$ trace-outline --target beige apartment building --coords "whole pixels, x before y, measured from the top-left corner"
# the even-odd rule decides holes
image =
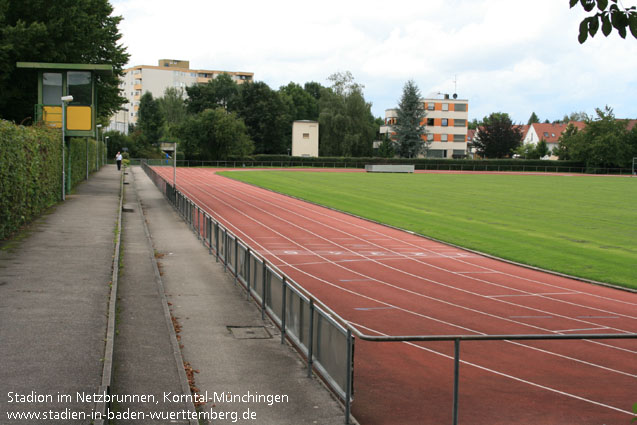
[[[187,87],[197,84],[206,83],[212,79],[224,73],[229,74],[236,83],[241,84],[247,81],[253,81],[254,74],[250,72],[243,72],[212,70],[190,69],[190,61],[169,59],[160,59],[157,66],[143,65],[135,66],[124,70],[124,75],[120,82],[121,93],[127,100],[120,111],[112,117],[107,130],[115,130],[124,133],[128,133],[128,124],[136,124],[141,96],[146,92],[150,92],[154,98],[162,97],[168,86],[183,90],[185,98]]]
[[[468,113],[468,99],[457,99],[455,94],[453,98],[445,94],[442,98],[427,98],[422,100],[426,113],[423,123],[427,133],[426,137],[429,144],[429,149],[426,157],[433,158],[455,158],[464,157],[467,153]],[[380,135],[389,134],[391,138],[395,133],[393,127],[397,122],[398,109],[386,109],[385,114],[385,125],[380,127]]]

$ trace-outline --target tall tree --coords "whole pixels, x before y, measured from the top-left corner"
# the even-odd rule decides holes
[[[527,123],[529,125],[536,123],[540,123],[540,119],[539,118],[536,114],[537,113],[533,112],[532,113]]]
[[[513,150],[520,146],[522,139],[522,132],[520,126],[514,126],[511,119],[507,113],[492,113],[481,122],[474,140],[474,144],[479,155],[489,158],[501,158],[506,157],[512,154]]]
[[[365,101],[363,94],[363,86],[354,82],[354,78],[350,72],[332,74],[328,79],[332,82],[332,87],[322,90],[319,102],[320,144],[319,148],[321,156],[369,156],[372,152],[373,142],[376,132],[375,120],[371,112],[371,104]]]
[[[220,107],[227,108],[234,102],[238,94],[239,89],[236,83],[229,74],[224,73],[204,84],[197,84],[187,87],[186,90],[188,96],[186,103],[188,112],[194,114],[201,112],[207,109],[212,109]]]
[[[254,147],[248,135],[244,122],[234,113],[229,113],[220,108],[206,110],[194,115],[189,116],[180,126],[178,132],[186,157],[207,160],[226,159],[231,156],[243,157],[251,154]]]
[[[589,37],[594,37],[601,27],[602,33],[607,36],[615,29],[622,38],[626,38],[628,29],[632,33],[633,37],[637,38],[637,6],[627,8],[620,7],[617,0],[588,0],[569,0],[571,9],[579,3],[580,3],[586,12],[591,12],[597,7],[597,13],[582,20],[579,27],[579,33],[578,40],[582,45]]]
[[[625,120],[616,120],[613,111],[608,105],[605,109],[596,109],[596,119],[587,121],[586,127],[580,131],[567,128],[560,138],[558,152],[560,159],[570,159],[583,162],[589,167],[630,167],[633,156],[637,156],[637,140],[635,136],[637,132],[627,130]]]
[[[286,137],[286,131],[290,123],[287,117],[287,109],[278,92],[274,91],[265,82],[253,82],[240,85],[238,94],[235,101],[230,104],[229,110],[235,111],[240,118],[245,122],[249,135],[255,146],[255,154],[285,154],[292,141]]]
[[[110,76],[98,76],[96,81],[98,101],[98,118],[107,119],[127,100],[119,95],[119,78],[122,74],[122,68],[128,61],[129,55],[119,41],[121,37],[118,26],[123,17],[112,16],[113,8],[108,0],[0,0],[0,94],[0,117],[18,122],[33,116],[33,107],[37,100],[37,87],[35,72],[16,68],[16,61],[37,62],[111,64],[114,69],[114,74]]]
[[[425,125],[425,118],[426,114],[420,91],[413,80],[409,80],[404,86],[402,95],[397,112],[397,122],[395,128],[397,147],[397,151],[401,157],[410,158],[414,158],[427,150],[427,143],[424,138],[426,134]]]
[[[162,135],[162,133],[164,120],[157,101],[155,100],[150,92],[147,92],[142,95],[138,112],[137,128],[141,131],[142,140],[147,144],[157,144]]]
[[[186,119],[187,112],[183,95],[183,90],[179,88],[167,87],[162,98],[157,99],[158,108],[163,118],[164,125],[163,134],[164,137],[174,136],[174,129],[178,126]]]

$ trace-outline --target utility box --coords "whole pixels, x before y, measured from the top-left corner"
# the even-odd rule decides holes
[[[96,138],[97,99],[95,81],[98,74],[112,75],[113,71],[112,65],[85,64],[42,63],[36,62],[17,62],[17,68],[37,70],[38,97],[34,113],[34,121],[41,122],[56,128],[62,128],[62,108],[65,107],[61,99],[63,96],[72,95],[73,99],[66,107],[65,116],[66,126],[64,135],[72,137],[91,137]]]
[[[316,121],[300,120],[293,122],[292,135],[292,156],[299,157],[319,157],[319,123]]]

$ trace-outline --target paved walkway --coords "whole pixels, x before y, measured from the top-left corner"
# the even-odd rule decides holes
[[[125,203],[129,212],[122,213],[122,264],[119,282],[112,394],[124,397],[113,405],[120,416],[116,424],[187,424],[184,414],[191,405],[181,358],[193,367],[196,387],[210,398],[231,394],[241,396],[245,402],[210,401],[198,408],[204,418],[216,423],[287,424],[343,424],[344,418],[341,407],[315,378],[306,378],[303,363],[290,347],[280,344],[276,329],[268,322],[263,322],[256,307],[245,299],[245,294],[213,259],[139,168],[132,168],[126,176]],[[98,391],[101,379],[116,223],[119,210],[120,174],[114,166],[106,166],[77,188],[77,192],[34,223],[23,239],[5,244],[0,252],[0,423],[33,424],[45,423],[88,424],[94,404],[85,398]],[[264,326],[274,338],[262,339],[235,339],[228,326]],[[286,396],[287,401],[272,404],[255,401],[249,395]],[[41,419],[10,420],[9,415],[18,412],[37,412]],[[159,421],[136,415],[162,414],[173,414]],[[179,334],[174,332],[168,307],[178,325]],[[73,419],[74,411],[85,418]]]
[[[93,403],[78,401],[78,394],[91,394],[97,391],[101,381],[112,258],[114,247],[114,231],[118,214],[120,187],[120,175],[114,166],[107,166],[78,187],[74,194],[67,195],[66,201],[56,206],[30,226],[24,239],[5,244],[0,252],[0,423],[55,423],[47,420],[9,421],[6,412],[62,412],[66,409],[75,412],[91,413]],[[57,423],[89,423],[82,420],[69,420]]]

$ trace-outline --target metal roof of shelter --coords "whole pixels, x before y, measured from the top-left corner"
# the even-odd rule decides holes
[[[52,70],[89,71],[91,71],[100,74],[113,74],[113,66],[105,64],[82,64],[60,63],[24,62],[17,62],[16,64],[17,68],[41,69]]]

